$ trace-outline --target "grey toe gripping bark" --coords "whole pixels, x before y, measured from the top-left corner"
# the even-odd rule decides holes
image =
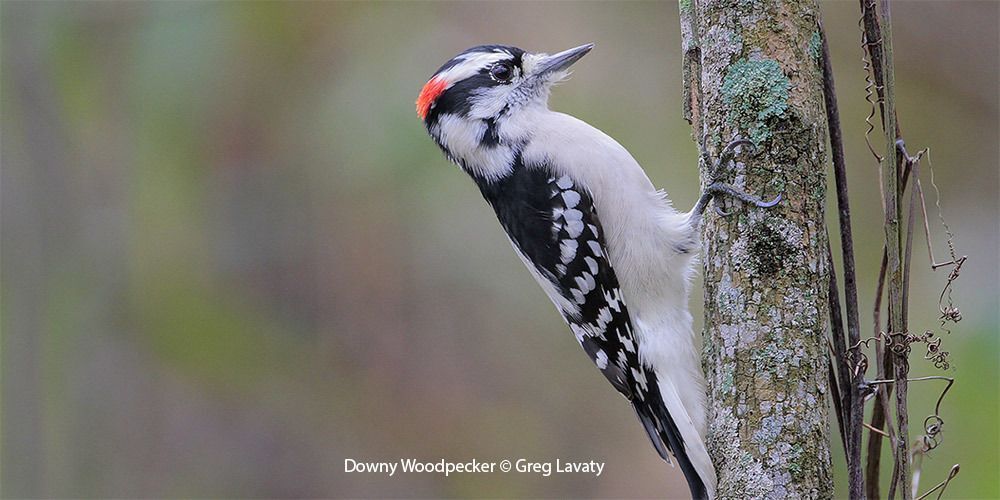
[[[766,201],[745,192],[731,185],[718,180],[722,170],[733,159],[739,148],[744,146],[753,150],[753,142],[742,139],[736,139],[728,144],[723,150],[718,159],[713,162],[704,147],[702,153],[706,164],[712,165],[709,175],[710,183],[703,191],[692,213],[694,217],[700,218],[709,202],[717,196],[726,195],[760,208],[770,208],[776,206],[781,200],[780,192],[772,201]],[[726,212],[717,205],[716,210],[722,216],[729,216],[731,212]]]

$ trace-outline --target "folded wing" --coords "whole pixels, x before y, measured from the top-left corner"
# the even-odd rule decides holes
[[[517,160],[512,175],[495,182],[479,184],[484,196],[493,207],[519,255],[563,316],[583,349],[609,382],[632,404],[655,449],[664,460],[670,461],[667,449],[674,453],[696,498],[705,496],[705,488],[687,455],[681,435],[664,404],[655,372],[640,363],[637,339],[615,272],[607,256],[607,248],[594,200],[568,176],[558,174],[546,165],[525,165]]]

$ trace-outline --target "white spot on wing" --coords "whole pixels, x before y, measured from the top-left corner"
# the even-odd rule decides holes
[[[598,262],[592,257],[588,256],[585,257],[585,261],[592,274],[596,275],[598,272]]]
[[[583,228],[583,222],[576,220],[572,221],[568,221],[565,226],[566,230],[570,237],[574,238],[578,238],[582,234]]]
[[[607,302],[609,306],[617,312],[621,312],[620,302],[618,298],[618,289],[614,289],[610,291],[605,291],[604,295]]]
[[[575,257],[578,246],[578,242],[574,240],[562,240],[560,243],[560,259],[563,264],[569,264]]]
[[[602,350],[597,350],[595,357],[595,362],[598,368],[603,370],[607,367],[608,363],[608,357],[606,353]]]
[[[587,243],[590,248],[592,253],[597,257],[603,256],[603,252],[598,242],[591,240],[590,239]]]
[[[566,298],[563,294],[559,292],[552,280],[547,277],[542,275],[538,270],[521,251],[513,241],[508,238],[514,248],[515,252],[528,269],[531,274],[539,284],[545,293],[563,315],[577,317],[580,313],[580,308],[575,304]]]
[[[564,190],[569,189],[573,187],[573,182],[568,176],[564,175],[557,180],[556,183],[558,187]]]
[[[576,209],[570,209],[564,210],[563,217],[568,221],[582,221],[582,212]]]
[[[611,322],[612,316],[608,307],[603,307],[599,312],[597,319],[597,323],[598,329],[602,330],[606,330],[607,324]]]
[[[573,208],[577,206],[581,198],[579,194],[576,191],[568,190],[562,193],[562,197],[565,204],[567,208]]]
[[[635,353],[635,346],[631,338],[626,336],[623,336],[619,330],[617,334],[619,340],[623,345],[626,351],[633,353]]]
[[[636,382],[636,386],[641,389],[640,394],[648,391],[648,380],[647,382],[645,371],[640,371],[633,367],[631,371]]]

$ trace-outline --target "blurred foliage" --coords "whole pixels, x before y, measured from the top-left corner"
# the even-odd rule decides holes
[[[548,52],[595,40],[597,48],[553,97],[553,107],[573,113],[621,140],[681,208],[696,198],[695,149],[680,114],[679,35],[674,3],[60,2],[7,1],[0,4],[2,36],[2,198],[3,496],[88,497],[434,497],[438,496],[647,497],[686,491],[679,472],[661,464],[627,407],[591,366],[524,269],[466,176],[445,162],[413,114],[414,95],[435,67],[467,46],[497,41]],[[923,486],[930,487],[957,461],[963,470],[947,491],[949,497],[998,497],[998,437],[997,34],[998,3],[901,3],[894,4],[900,119],[912,151],[930,144],[945,211],[969,260],[955,294],[966,318],[945,340],[957,381],[944,406],[944,444],[925,462]],[[881,239],[875,166],[863,143],[864,100],[855,4],[840,2],[822,4],[831,42],[847,142],[863,304],[871,304]],[[602,477],[518,474],[381,476],[343,473],[343,459],[390,460],[408,457],[426,460],[570,459],[607,461]],[[943,274],[915,266],[911,313],[913,328],[933,328]],[[910,390],[913,421],[930,412],[939,389],[929,383]],[[915,359],[915,376],[935,371]],[[700,290],[691,304],[700,316]]]

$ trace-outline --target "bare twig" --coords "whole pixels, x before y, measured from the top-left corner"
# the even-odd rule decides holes
[[[902,217],[899,199],[902,193],[897,158],[897,144],[894,85],[894,72],[891,13],[889,0],[879,0],[880,28],[881,67],[883,96],[882,103],[882,118],[885,140],[885,153],[882,163],[886,205],[885,230],[886,245],[888,252],[889,291],[889,334],[893,339],[893,345],[898,345],[899,338],[906,335],[906,323],[903,304],[903,270],[901,258],[903,243],[899,223]],[[894,490],[898,488],[902,500],[910,500],[912,496],[906,483],[909,476],[907,395],[908,349],[904,348],[893,353],[893,373],[896,380],[896,412],[897,435],[894,444],[895,453],[894,480],[890,487],[889,498],[894,497]]]
[[[902,331],[909,331],[908,324],[909,299],[910,281],[910,275],[912,264],[912,254],[913,228],[915,213],[915,209],[917,198],[917,191],[915,188],[910,190],[910,198],[906,225],[903,261],[902,306]],[[905,145],[901,139],[897,141],[897,147],[900,151],[899,161],[905,163],[906,168],[910,169],[915,180],[919,178],[919,162],[913,160],[905,154]],[[907,190],[905,182],[900,189],[900,196]]]
[[[832,359],[828,359],[828,380],[831,390],[835,413],[837,420],[838,428],[842,443],[846,450],[846,441],[847,437],[844,425],[844,410],[841,403],[842,399],[836,370]]]
[[[876,152],[869,137],[875,127],[871,120],[877,112],[875,105],[878,101],[880,112],[883,99],[883,90],[881,52],[881,28],[875,8],[874,0],[860,0],[862,16],[859,22],[862,33],[862,60],[865,72],[865,99],[872,106],[865,120],[868,126],[865,135],[866,144],[879,165],[879,189],[884,217],[887,212],[885,195],[884,174],[882,167],[883,157]],[[869,434],[866,469],[866,496],[873,499],[881,497],[879,490],[880,467],[882,434]],[[889,400],[891,393],[891,385],[878,391],[873,410],[871,426],[880,429],[886,426],[891,442],[894,434],[890,421]],[[882,329],[881,313],[883,293],[888,265],[888,255],[884,245],[873,312],[874,332],[876,337]],[[888,352],[883,349],[881,345],[876,345],[877,377],[882,378],[886,377],[887,366],[891,365]]]
[[[880,498],[879,487],[880,467],[882,436],[891,437],[893,433],[889,424],[887,433],[870,434],[868,443],[865,472],[866,480],[866,496],[873,499]],[[881,306],[884,289],[887,266],[887,253],[884,246],[882,256],[873,310],[873,326],[876,337],[882,331]],[[889,422],[888,400],[890,395],[891,385],[878,391],[873,408],[870,428],[881,429]],[[881,378],[886,377],[886,368],[888,364],[885,351],[879,343],[876,347],[876,377]]]
[[[842,442],[846,452],[848,448],[848,434],[847,423],[850,417],[847,406],[851,404],[847,396],[850,392],[851,378],[846,356],[843,323],[840,306],[835,267],[831,264],[828,284],[828,294],[832,339],[830,339],[830,350],[834,355],[829,364],[829,378],[837,420]],[[827,241],[827,258],[832,263],[832,255],[828,236]],[[838,366],[833,366],[835,360]]]
[[[871,498],[880,498],[879,489],[879,475],[882,439],[880,435],[869,436],[865,473],[866,479],[866,497]],[[892,394],[892,386],[886,386],[885,390],[879,391],[872,414],[871,426],[880,429],[887,425],[888,435],[894,437],[891,421],[889,398]],[[873,320],[874,336],[878,337],[883,330],[881,315],[882,301],[884,293],[888,262],[887,249],[883,244],[882,257],[876,290],[875,301],[873,308]],[[876,348],[877,378],[887,378],[887,367],[892,365],[891,353],[878,344]],[[905,187],[908,183],[911,173],[911,164],[903,163],[901,185]],[[901,143],[897,141],[897,148],[903,148]],[[901,155],[906,156],[904,147]]]
[[[862,33],[862,60],[865,72],[865,99],[872,106],[865,120],[868,127],[865,133],[866,144],[879,165],[879,189],[884,217],[887,211],[882,167],[883,157],[876,152],[869,137],[875,127],[871,120],[877,112],[875,105],[877,100],[881,110],[883,94],[881,52],[881,31],[873,0],[860,0],[862,16],[859,22]],[[870,434],[868,444],[866,470],[866,494],[868,498],[880,498],[879,486],[882,434]],[[891,442],[893,433],[890,422],[889,405],[891,385],[879,391],[873,409],[871,426],[878,429],[886,425]],[[888,265],[888,255],[884,245],[873,312],[875,336],[882,330],[881,311],[883,294]],[[886,376],[886,367],[892,363],[882,346],[877,344],[876,349],[877,377],[882,378]]]
[[[959,464],[955,464],[950,470],[948,475],[945,480],[944,480],[934,487],[929,490],[925,493],[917,498],[916,500],[922,500],[926,498],[934,492],[940,489],[936,499],[940,500],[940,499],[951,480],[958,475],[960,469]]]
[[[888,434],[880,429],[873,427],[867,423],[863,423],[864,427],[868,429],[872,432],[876,433],[884,437],[889,437],[889,434]]]
[[[853,345],[860,340],[860,334],[855,263],[844,150],[832,66],[826,33],[820,25],[825,106],[826,110],[836,185],[844,281],[848,342]],[[858,390],[860,379],[851,375],[844,352],[843,326],[840,316],[839,296],[835,275],[831,264],[830,287],[831,315],[834,337],[834,352],[839,362],[842,401],[840,407],[845,416],[841,431],[847,435],[844,441],[848,460],[850,493],[852,498],[863,498],[864,478],[861,465],[861,427],[864,418],[863,409]]]
[[[908,382],[919,382],[935,380],[942,380],[948,382],[940,394],[934,408],[934,413],[924,419],[924,433],[914,445],[912,452],[913,458],[914,470],[910,485],[910,493],[915,497],[918,493],[919,483],[921,474],[922,458],[937,447],[941,441],[940,435],[943,431],[944,421],[940,414],[943,400],[954,383],[954,379],[950,377],[938,376],[928,376],[907,379]],[[947,479],[930,490],[919,498],[923,498],[934,491],[945,488],[947,484],[957,473],[957,463]],[[898,382],[894,379],[869,380],[868,385],[890,387]],[[922,337],[909,336],[905,341],[909,343],[920,341],[927,341],[932,334],[928,332]],[[870,429],[881,434],[881,430]],[[869,340],[878,340],[877,337]],[[883,334],[882,338],[888,337]]]

